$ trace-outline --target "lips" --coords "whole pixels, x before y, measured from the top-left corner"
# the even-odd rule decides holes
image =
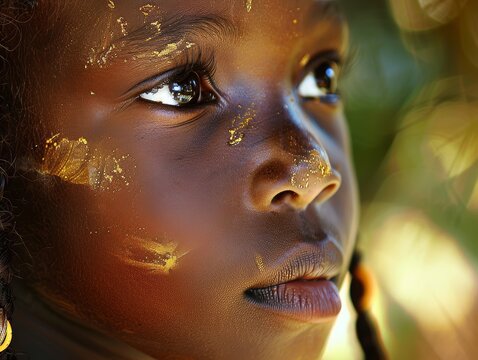
[[[341,302],[336,284],[337,279],[342,263],[342,254],[336,242],[328,236],[325,240],[315,244],[302,243],[287,253],[279,262],[279,266],[272,266],[270,271],[266,272],[262,281],[245,291],[246,298],[251,302],[266,311],[297,321],[308,323],[320,323],[334,318],[339,314],[341,307]]]

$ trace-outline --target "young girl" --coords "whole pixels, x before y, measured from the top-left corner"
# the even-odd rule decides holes
[[[338,290],[349,267],[357,231],[358,201],[341,99],[336,84],[347,49],[346,27],[334,0],[239,0],[235,1],[117,0],[53,1],[12,0],[3,5],[2,54],[6,71],[2,72],[2,154],[8,174],[2,176],[4,211],[11,204],[15,223],[5,217],[1,263],[4,346],[13,331],[13,344],[2,353],[41,359],[318,359],[341,306]],[[8,282],[15,273],[15,312]]]

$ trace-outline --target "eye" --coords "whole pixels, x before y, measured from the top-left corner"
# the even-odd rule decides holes
[[[308,99],[319,99],[326,102],[334,103],[338,101],[339,97],[337,93],[337,86],[339,66],[336,62],[330,61],[322,63],[306,75],[298,87],[298,94],[302,97]]]
[[[140,94],[139,97],[146,101],[165,105],[178,107],[193,106],[214,101],[216,98],[213,92],[207,88],[207,80],[202,78],[198,73],[193,71],[185,76],[178,77],[170,79],[151,89]]]

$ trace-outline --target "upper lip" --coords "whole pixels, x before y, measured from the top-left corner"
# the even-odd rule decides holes
[[[296,280],[315,280],[320,279],[329,280],[338,276],[340,272],[343,262],[343,254],[341,249],[336,240],[329,235],[325,239],[319,242],[302,242],[292,248],[288,251],[262,273],[261,280],[254,285],[249,290],[274,286],[284,283]]]

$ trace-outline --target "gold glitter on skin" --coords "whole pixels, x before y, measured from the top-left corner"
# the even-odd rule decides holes
[[[265,269],[263,258],[261,255],[257,254],[255,257],[255,263],[257,267],[258,268],[260,273],[263,273]]]
[[[186,255],[189,251],[179,251],[178,244],[169,240],[164,236],[148,239],[136,236],[127,236],[129,243],[134,244],[129,246],[126,252],[126,258],[122,253],[121,258],[126,262],[137,267],[145,268],[152,271],[158,271],[166,275],[176,268],[181,258]]]
[[[108,7],[111,9],[115,9],[115,4],[113,0],[108,0]]]
[[[63,180],[71,183],[83,185],[89,185],[93,190],[114,191],[118,189],[120,184],[125,187],[129,185],[121,165],[123,161],[127,159],[128,155],[120,156],[116,155],[115,151],[104,157],[98,149],[92,149],[85,138],[81,137],[77,140],[72,140],[65,138],[60,138],[60,134],[57,134],[47,140],[46,139],[44,155],[40,169],[41,174],[57,176]]]
[[[161,29],[161,24],[158,19],[157,21],[151,22],[151,26],[155,27],[158,34],[160,33]]]
[[[252,0],[246,0],[246,11],[249,12],[252,10]]]
[[[160,34],[161,32],[161,24],[159,20],[157,20],[155,21],[150,23],[149,25],[155,29],[157,34]],[[153,36],[149,37],[144,41],[149,41],[153,39]]]
[[[127,26],[128,26],[127,22],[123,17],[119,17],[117,20],[117,22],[120,26],[121,27],[121,31],[123,35],[124,36],[128,35]]]
[[[311,56],[310,54],[306,54],[301,60],[300,63],[301,67],[304,67],[309,63]]]
[[[297,168],[303,169],[305,164],[306,170],[292,173],[291,182],[292,185],[300,189],[307,189],[311,185],[315,185],[319,181],[330,176],[332,172],[330,163],[327,156],[324,151],[320,152],[316,149],[309,151],[308,156],[300,156],[295,158],[294,162]]]
[[[229,129],[229,138],[227,144],[231,146],[236,146],[241,143],[245,136],[244,130],[250,126],[250,124],[254,119],[256,115],[256,112],[254,108],[255,104],[253,102],[252,107],[249,108],[241,115],[236,116],[233,120],[231,129]],[[238,107],[241,108],[240,104]]]
[[[178,45],[174,43],[169,43],[171,44],[167,44],[167,46],[163,50],[159,52],[157,51],[153,52],[154,55],[160,57],[166,56],[175,51],[178,49]]]
[[[88,66],[98,66],[99,68],[103,68],[111,58],[116,56],[115,51],[116,47],[113,43],[112,45],[108,47],[105,51],[102,51],[99,56],[94,48],[90,48],[90,55],[87,61],[87,64],[85,64],[85,68],[88,68]]]
[[[114,50],[116,49],[116,45],[112,44],[108,45],[110,41],[112,41],[114,36],[114,32],[112,30],[109,34],[105,33],[102,37],[101,43],[98,47],[94,48],[90,48],[88,58],[84,67],[87,68],[90,66],[97,66],[102,69],[106,64],[108,60],[112,57],[116,56]],[[107,29],[113,29],[115,22],[113,18],[113,13],[112,11],[108,14],[108,18],[105,23],[109,24]],[[94,27],[98,26],[103,23],[98,21]]]
[[[145,17],[147,17],[154,11],[156,7],[154,5],[150,4],[145,4],[140,7],[139,10]]]

